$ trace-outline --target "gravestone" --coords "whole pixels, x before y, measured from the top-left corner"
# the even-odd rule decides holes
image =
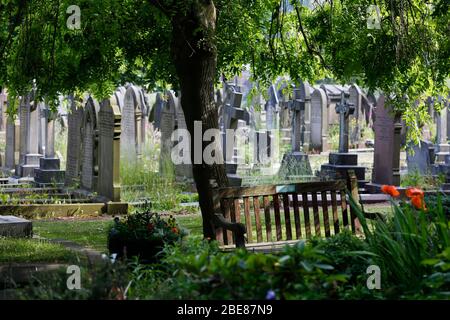
[[[448,126],[447,121],[447,114],[448,110],[445,106],[441,111],[441,113],[436,115],[437,142],[437,146],[436,147],[437,151],[436,156],[436,163],[445,163],[446,156],[450,155],[450,145],[448,144],[447,127]]]
[[[142,129],[142,122],[143,108],[139,88],[133,86],[129,86],[126,91],[124,101],[123,107],[121,110],[122,118],[121,129],[122,127],[121,140],[121,156],[133,160],[142,155],[142,137],[141,133]]]
[[[432,143],[424,141],[420,141],[420,145],[414,145],[410,147],[407,153],[407,159],[408,173],[418,173],[422,175],[431,173],[431,166],[432,162],[429,150]]]
[[[32,237],[32,222],[19,217],[11,216],[0,216],[0,237]]]
[[[169,92],[159,95],[162,104],[160,125],[161,137],[160,172],[165,175],[169,169],[170,170],[172,164],[171,157],[171,152],[173,145],[171,138],[172,134],[175,129],[176,123],[176,117],[175,102],[173,99],[169,99]]]
[[[355,147],[360,147],[361,134],[361,130],[363,122],[364,109],[363,105],[364,97],[364,93],[358,85],[354,84],[349,87],[349,102],[355,106],[355,110],[354,114],[350,118],[352,123],[350,124],[351,128],[350,137],[350,144]]]
[[[339,117],[340,122],[339,125],[339,149],[337,153],[333,152],[329,154],[329,163],[321,166],[321,175],[327,177],[347,179],[348,174],[348,170],[354,170],[360,186],[361,187],[365,185],[365,167],[358,166],[358,155],[355,153],[349,153],[349,119],[355,110],[355,106],[348,102],[348,96],[343,90],[341,93],[341,101],[335,106],[335,110]]]
[[[87,98],[83,113],[81,128],[81,161],[80,184],[81,188],[92,192],[95,191],[98,183],[98,178],[99,154],[98,156],[99,140],[98,114],[100,107],[98,102],[91,97]]]
[[[308,98],[308,108],[310,109],[310,95],[309,93],[311,89],[307,83],[304,83],[300,88],[294,89],[294,98],[289,105],[293,115],[293,122],[294,132],[292,140],[292,151],[283,155],[283,157],[279,171],[279,175],[285,178],[288,178],[294,176],[311,176],[312,172],[308,155],[303,151],[305,144],[309,149],[310,135],[309,129],[307,132],[306,119],[308,117],[308,128],[310,124],[310,110],[306,111]]]
[[[329,151],[328,134],[328,107],[326,94],[324,90],[320,88],[318,88],[313,91],[311,98],[311,139],[310,146],[311,150],[316,150],[320,152],[325,152]]]
[[[103,197],[114,202],[119,202],[121,189],[120,184],[120,147],[121,125],[121,114],[115,98],[112,98],[102,101],[98,115],[99,147],[99,158],[98,162],[99,168],[97,188],[99,196]]]
[[[20,143],[20,120],[9,117],[7,117],[6,134],[5,160],[5,167],[9,170],[14,170],[19,163]]]
[[[268,101],[267,101],[265,106],[266,114],[266,126],[267,130],[273,130],[278,129],[279,123],[279,101],[277,93],[277,91],[274,84],[273,84],[269,87],[268,92]]]
[[[165,104],[164,94],[160,92],[158,92],[155,99],[155,103],[153,106],[152,111],[150,115],[149,121],[153,121],[153,126],[161,131],[161,120],[163,111]]]
[[[44,120],[42,124],[42,148],[44,157],[39,159],[39,168],[35,168],[35,182],[40,186],[44,186],[48,184],[55,185],[63,184],[64,180],[64,170],[60,170],[60,159],[56,157],[54,144],[55,142],[55,125],[56,113],[52,112],[47,104],[42,104],[41,112],[42,117]]]
[[[114,94],[118,106],[121,112],[122,112],[124,106],[124,102],[127,88],[123,86],[121,86],[117,88]]]
[[[335,110],[337,104],[340,103],[341,97],[341,93],[344,92],[347,96],[349,93],[349,86],[344,86],[333,84],[323,84],[319,87],[324,90],[327,97],[328,109],[328,117],[329,125],[339,125],[339,117]]]
[[[249,112],[241,108],[242,96],[239,87],[229,86],[225,103],[222,109],[223,119],[222,147],[228,179],[231,186],[240,186],[243,180],[237,175],[238,161],[236,154],[238,152],[237,147],[237,138],[230,144],[227,140],[226,130],[233,130],[235,133],[238,128],[249,125],[250,119]]]
[[[183,109],[181,103],[181,97],[176,97],[173,92],[169,92],[169,103],[173,103],[175,106],[175,129],[182,129],[187,130],[187,126]],[[175,172],[176,176],[183,178],[192,179],[193,177],[192,164],[176,164],[175,167]],[[179,138],[186,139],[186,136],[180,135],[174,137],[176,142],[181,140]],[[190,153],[189,156],[190,159]]]
[[[394,116],[389,105],[385,106],[385,96],[381,94],[378,98],[376,103],[374,125],[375,139],[372,184],[370,185],[393,185],[400,186],[400,145],[402,125],[399,120],[399,116]]]
[[[41,109],[40,104],[36,101],[31,101],[27,99],[26,110],[27,110],[26,115],[24,122],[28,127],[25,133],[26,137],[26,152],[23,158],[23,161],[20,165],[20,177],[34,177],[34,170],[39,167],[39,160],[43,155],[39,153],[39,143],[41,137],[39,129],[40,127],[40,111]],[[22,118],[21,121],[22,124]]]
[[[19,117],[20,121],[19,148],[19,162],[16,167],[16,176],[21,176],[21,167],[25,162],[25,156],[27,153],[27,143],[29,127],[30,103],[31,98],[29,93],[28,95],[21,97],[19,103]]]
[[[70,186],[76,185],[79,181],[80,172],[81,166],[81,157],[82,135],[82,125],[84,113],[83,110],[84,110],[77,102],[73,96],[69,96],[70,109],[68,115],[68,133],[67,156],[66,164],[65,185]]]

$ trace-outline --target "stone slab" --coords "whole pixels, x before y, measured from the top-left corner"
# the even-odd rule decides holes
[[[330,153],[329,156],[329,164],[336,165],[352,165],[357,166],[358,162],[358,156],[357,154],[345,153]]]
[[[25,219],[13,216],[0,216],[0,236],[11,237],[28,237],[32,236],[32,222]]]
[[[60,159],[56,158],[40,158],[39,161],[40,169],[47,170],[59,170],[60,168]]]

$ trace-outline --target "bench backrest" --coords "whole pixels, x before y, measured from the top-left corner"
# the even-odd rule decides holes
[[[314,235],[328,237],[332,234],[337,234],[344,227],[348,227],[350,221],[352,231],[355,232],[354,216],[349,218],[350,213],[346,197],[346,184],[344,180],[336,180],[338,181],[312,182],[283,185],[275,185],[248,187],[235,187],[216,189],[214,198],[220,202],[220,210],[224,217],[229,221],[242,223],[246,226],[248,243],[259,242],[270,242],[308,238]],[[228,245],[234,243],[231,230],[224,232],[220,227],[217,231],[217,239],[221,244]]]

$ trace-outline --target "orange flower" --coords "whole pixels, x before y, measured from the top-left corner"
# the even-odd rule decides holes
[[[406,196],[410,198],[417,197],[417,196],[422,198],[424,197],[424,193],[421,189],[415,188],[408,188],[406,191]]]
[[[427,211],[423,197],[419,196],[414,196],[412,197],[411,198],[411,202],[414,207],[419,210],[423,209],[423,210]]]
[[[381,187],[381,191],[386,194],[388,194],[395,198],[399,196],[400,194],[396,187],[392,185],[384,185]]]

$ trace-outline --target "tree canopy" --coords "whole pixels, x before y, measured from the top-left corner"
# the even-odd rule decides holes
[[[447,96],[449,91],[446,81],[449,77],[450,63],[450,3],[446,0],[351,0],[335,0],[309,1],[309,8],[301,0],[215,0],[215,32],[198,43],[190,44],[194,52],[198,46],[209,45],[217,52],[217,83],[220,75],[231,76],[240,72],[245,65],[249,65],[252,71],[253,80],[263,87],[280,75],[288,75],[292,81],[306,80],[313,81],[329,78],[341,83],[355,82],[371,90],[381,90],[392,99],[391,103],[404,115],[412,139],[418,139],[420,123],[430,120],[425,108],[425,101],[428,96]],[[173,37],[172,32],[174,17],[194,8],[200,12],[210,0],[153,0],[80,0],[75,4],[80,8],[81,28],[73,30],[66,25],[73,12],[67,12],[73,1],[63,0],[1,0],[0,5],[0,85],[7,86],[12,95],[19,96],[30,90],[33,78],[38,84],[38,95],[52,102],[59,93],[90,91],[99,98],[108,97],[117,85],[130,82],[156,89],[171,86],[177,89],[179,80],[172,58]],[[380,28],[369,29],[367,23],[370,5],[376,5],[380,13]]]

